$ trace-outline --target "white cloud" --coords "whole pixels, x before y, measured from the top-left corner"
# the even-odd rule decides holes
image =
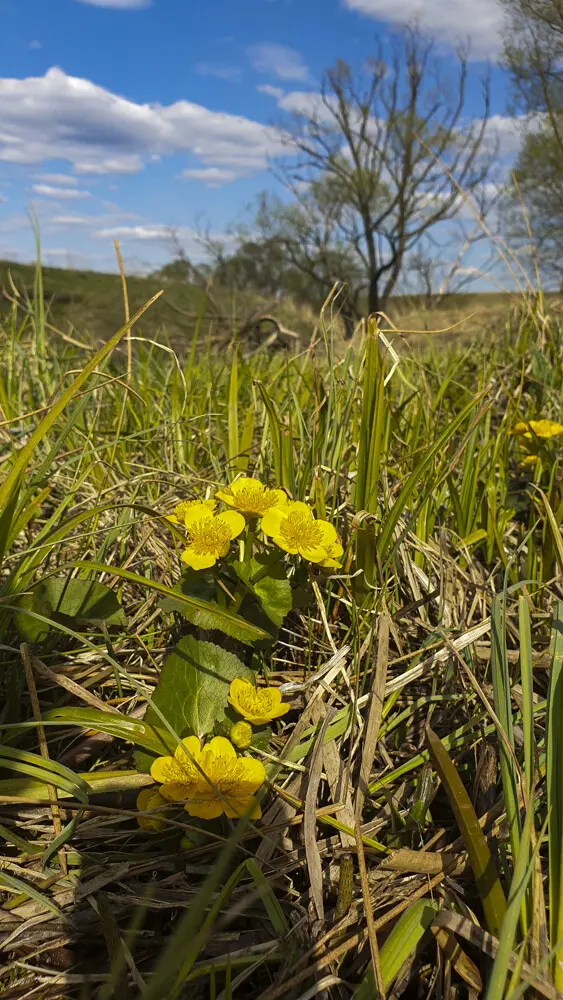
[[[206,77],[213,77],[227,81],[238,82],[241,78],[242,72],[240,67],[203,62],[198,62],[195,67],[195,71],[198,75]]]
[[[49,184],[62,185],[74,185],[78,184],[78,178],[69,175],[56,173],[46,173],[44,174],[37,175],[39,180]]]
[[[38,40],[32,40],[29,44],[29,49],[32,50],[40,50],[42,47],[42,43]]]
[[[260,93],[270,96],[277,100],[279,100],[284,96],[284,92],[281,88],[266,84],[256,86],[256,90]]]
[[[185,152],[196,156],[206,166],[228,166],[237,172],[241,168],[256,171],[266,168],[268,156],[283,153],[282,138],[277,130],[244,117],[211,110],[183,99],[169,105],[135,103],[84,79],[69,76],[58,68],[52,68],[44,76],[21,79],[0,78],[0,161],[30,164],[62,159],[72,163],[76,172],[93,174],[138,172],[147,160]]]
[[[96,231],[94,235],[101,239],[122,239],[140,241],[171,241],[171,227],[150,224],[152,225],[118,226],[101,229]]]
[[[76,0],[79,2],[88,5],[106,8],[122,10],[135,10],[149,7],[153,0]]]
[[[205,183],[207,187],[213,188],[217,188],[227,183],[233,182],[240,175],[235,170],[224,168],[212,167],[204,168],[186,169],[180,174],[180,178],[184,180],[190,180],[201,181]]]
[[[256,71],[281,79],[294,80],[306,82],[310,78],[309,71],[300,54],[295,50],[289,47],[273,43],[263,43],[251,46],[247,51],[251,64]]]
[[[497,0],[417,0],[344,0],[344,4],[350,9],[378,20],[399,24],[412,23],[414,19],[418,18],[422,27],[427,29],[437,40],[452,44],[469,39],[471,43],[471,57],[476,58],[484,58],[498,54],[502,43],[501,32],[504,17],[501,5]]]
[[[282,96],[278,102],[278,107],[290,113],[313,117],[320,121],[332,121],[333,117],[327,105],[330,101],[330,97],[323,98],[322,94],[318,92],[308,91],[290,91]]]
[[[32,191],[39,196],[54,199],[79,199],[92,197],[91,193],[87,190],[69,187],[56,187],[46,184],[37,184],[32,186]]]

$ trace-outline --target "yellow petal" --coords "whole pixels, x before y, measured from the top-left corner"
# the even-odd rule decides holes
[[[225,737],[218,736],[212,738],[210,742],[205,745],[205,751],[210,751],[215,755],[213,756],[229,759],[236,758],[237,754],[235,749],[231,742]]]
[[[264,492],[265,487],[260,481],[254,478],[241,476],[234,481],[230,486],[230,489],[235,496],[243,490],[249,487],[257,488],[262,492]]]
[[[298,548],[299,554],[305,559],[310,562],[319,563],[326,557],[326,550],[324,546],[320,545],[309,546],[301,545]]]
[[[274,543],[280,548],[290,554],[297,554],[300,550],[298,546],[291,544],[281,535],[274,535],[273,538]]]
[[[326,547],[337,542],[338,538],[334,525],[329,522],[322,520],[316,520],[315,523],[322,536],[321,545]]]
[[[212,553],[199,554],[194,552],[192,548],[188,548],[182,552],[181,559],[188,566],[195,570],[200,570],[212,567],[217,562],[215,555]]]
[[[183,516],[183,522],[186,528],[189,528],[194,523],[203,519],[212,518],[215,516],[208,503],[201,501],[186,509]]]
[[[311,508],[305,503],[301,501],[291,501],[288,505],[291,512],[296,512],[307,515],[312,521],[313,517],[313,512]]]
[[[153,761],[150,771],[151,776],[154,780],[162,783],[168,781],[177,776],[177,769],[174,758],[170,756],[163,756]]]
[[[200,753],[201,748],[200,741],[197,736],[190,736],[181,740],[175,751],[175,759],[194,767],[191,757],[197,759]],[[187,755],[184,751],[187,750]]]
[[[226,816],[232,819],[236,819],[246,815],[252,820],[260,819],[262,813],[261,808],[258,802],[252,795],[247,798],[228,799],[224,804],[224,811]]]
[[[201,799],[200,800],[192,799],[186,801],[184,807],[190,816],[198,818],[211,820],[216,818],[223,814],[224,808],[223,802],[219,799]]]
[[[260,525],[263,532],[268,536],[276,538],[279,534],[281,525],[287,514],[288,503],[285,506],[273,507],[266,512],[261,519]]]
[[[216,490],[215,497],[223,502],[228,504],[233,505],[235,499],[232,493],[222,490]]]
[[[170,781],[163,784],[160,789],[161,794],[167,801],[182,801],[189,797],[190,790],[193,786],[193,782],[191,783],[186,781],[178,782],[174,782]]]
[[[179,520],[176,515],[172,514],[173,515],[167,515],[165,519],[171,523],[176,524],[180,523]]]
[[[252,757],[243,757],[239,759],[237,773],[240,779],[241,784],[248,790],[255,791],[263,784],[266,778],[266,773],[265,768],[261,761]]]
[[[161,798],[160,794],[157,789],[152,787],[142,789],[137,796],[136,803],[137,808],[141,811],[148,811],[151,807],[150,803],[154,800],[157,795],[160,800]]]
[[[244,516],[236,511],[226,511],[216,516],[216,520],[227,524],[231,533],[231,540],[236,537],[244,530],[246,523]]]
[[[286,494],[283,490],[279,489],[272,489],[270,493],[275,495],[276,503],[276,507],[281,506],[288,506],[290,502]]]

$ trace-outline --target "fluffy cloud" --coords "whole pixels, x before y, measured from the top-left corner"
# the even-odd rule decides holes
[[[343,0],[346,7],[375,19],[399,24],[412,23],[415,18],[419,19],[422,27],[427,29],[436,39],[452,44],[469,39],[471,43],[471,54],[473,58],[484,58],[495,55],[501,47],[501,30],[503,23],[503,12],[498,0],[425,0]]]
[[[256,87],[257,92],[261,93],[265,95],[270,96],[278,100],[284,96],[284,92],[281,88],[273,86],[269,84],[263,84]]]
[[[52,68],[42,77],[19,79],[0,78],[0,161],[27,164],[62,159],[72,163],[76,172],[84,174],[131,173],[139,171],[147,160],[180,153],[195,155],[206,166],[229,167],[236,173],[260,170],[266,168],[268,156],[283,153],[282,138],[277,130],[241,116],[213,111],[184,99],[169,105],[134,103],[87,80],[69,76],[58,68]]]
[[[272,43],[263,43],[252,46],[247,50],[251,64],[256,71],[281,79],[303,81],[309,80],[309,70],[298,52],[286,46]]]
[[[122,239],[140,241],[156,241],[160,242],[164,241],[171,242],[171,227],[159,225],[136,225],[134,226],[118,226],[101,229],[95,232],[95,236],[101,239]]]
[[[54,199],[78,199],[91,197],[91,193],[87,190],[70,187],[57,187],[46,184],[37,184],[32,186],[32,191],[39,196]]]

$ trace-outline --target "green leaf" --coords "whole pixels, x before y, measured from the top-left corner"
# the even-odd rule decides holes
[[[252,643],[257,639],[270,638],[267,632],[247,623],[239,616],[235,615],[216,604],[182,594],[177,594],[170,588],[151,579],[118,567],[99,563],[79,560],[71,564],[77,567],[97,571],[103,573],[109,572],[113,575],[165,595],[178,603],[178,609],[193,624],[205,630],[219,629],[231,637],[246,643]]]
[[[106,733],[117,738],[125,740],[156,754],[166,754],[174,750],[174,741],[171,736],[156,725],[152,725],[145,720],[141,721],[91,708],[60,707],[47,712],[43,717],[44,721],[76,726],[89,730]]]
[[[145,724],[159,724],[160,718],[153,706],[157,707],[173,730],[181,737],[192,734],[201,737],[212,733],[216,724],[225,721],[228,704],[228,693],[230,682],[239,675],[254,681],[254,674],[239,658],[214,643],[198,640],[191,636],[184,636],[164,663],[159,680],[144,718]]]
[[[107,625],[126,625],[127,621],[123,610],[114,592],[99,582],[75,578],[63,577],[48,577],[33,586],[30,593],[20,598],[18,602],[21,608],[63,623],[69,619],[73,619],[90,623],[105,621]],[[35,642],[42,639],[48,634],[49,628],[45,623],[24,614],[15,614],[15,623],[22,638],[29,642]]]
[[[283,563],[276,554],[272,556],[259,556],[251,559],[249,563],[234,562],[234,568],[238,576],[242,579],[258,600],[263,610],[271,621],[279,627],[293,606],[292,591]]]
[[[447,794],[465,845],[471,865],[476,886],[481,899],[488,928],[491,933],[498,937],[501,929],[506,910],[506,899],[491,853],[468,794],[454,765],[442,743],[432,729],[426,725],[426,739],[432,760]]]
[[[380,966],[384,987],[388,988],[396,977],[405,961],[416,948],[425,933],[430,926],[438,910],[438,904],[424,898],[413,903],[401,916],[386,939],[380,951]],[[372,966],[353,996],[355,1000],[372,1000],[376,995]]]
[[[212,573],[205,571],[198,572],[188,568],[182,572],[181,578],[171,590],[176,594],[207,601],[207,602],[215,603],[216,585]],[[170,596],[159,602],[161,609],[166,612],[178,612],[186,616],[186,606]]]

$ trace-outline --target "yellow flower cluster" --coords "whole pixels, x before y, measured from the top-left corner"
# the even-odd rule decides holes
[[[283,490],[266,488],[259,480],[242,476],[231,484],[217,491],[214,499],[199,501],[185,501],[179,504],[168,518],[171,523],[183,525],[187,533],[187,545],[181,559],[194,570],[209,568],[228,553],[231,541],[242,533],[247,519],[260,518],[260,526],[265,535],[271,537],[278,547],[291,554],[298,554],[307,560],[325,567],[339,567],[343,549],[334,526],[323,520],[315,519],[311,508],[303,503],[289,500]],[[217,513],[217,500],[228,505],[230,509]]]
[[[535,438],[549,439],[563,434],[563,425],[559,423],[546,419],[532,420],[517,423],[509,432],[513,435],[522,437],[529,441]]]
[[[202,747],[199,738],[192,736],[183,739],[172,756],[157,758],[151,766],[151,777],[162,786],[156,793],[163,800],[174,802],[184,802],[184,807],[190,816],[211,820],[223,814],[234,819],[247,814],[252,819],[260,818],[262,812],[254,795],[264,782],[266,774],[263,764],[258,760],[248,757],[239,757],[231,742],[223,737],[214,737]],[[155,808],[148,803],[145,808]]]

